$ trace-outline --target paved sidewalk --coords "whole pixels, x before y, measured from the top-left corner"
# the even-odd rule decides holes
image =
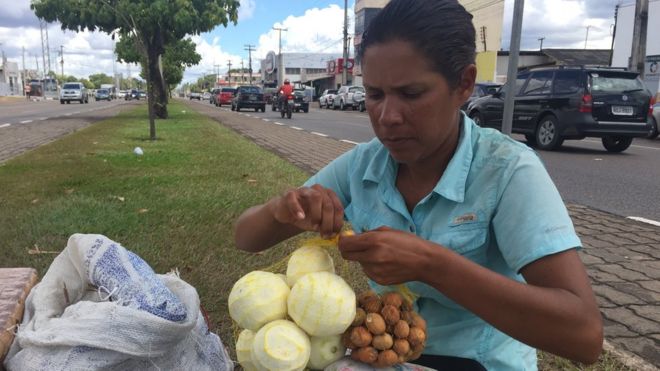
[[[605,349],[618,356],[625,363],[636,370],[658,370],[660,361],[660,227],[633,221],[620,216],[574,204],[567,204],[568,208],[578,233],[584,245],[580,255],[587,269],[603,315],[606,341]],[[215,119],[246,137],[311,173],[316,171],[336,157],[354,146],[348,143],[279,125],[257,118],[222,110],[213,106],[186,102],[190,108]],[[279,120],[284,124],[288,120]]]

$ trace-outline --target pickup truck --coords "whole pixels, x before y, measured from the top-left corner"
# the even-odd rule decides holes
[[[201,100],[202,96],[202,94],[197,92],[191,92],[189,96],[190,101],[191,100],[194,99]]]

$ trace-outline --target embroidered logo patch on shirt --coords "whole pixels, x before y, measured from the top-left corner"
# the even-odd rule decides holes
[[[452,224],[455,225],[461,224],[469,222],[473,222],[478,220],[477,215],[474,213],[468,213],[454,218]]]

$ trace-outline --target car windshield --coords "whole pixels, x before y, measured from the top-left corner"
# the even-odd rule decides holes
[[[222,88],[221,92],[230,93],[234,93],[235,89],[231,88]]]
[[[241,87],[240,90],[241,92],[246,93],[261,93],[260,89],[257,87]]]
[[[627,73],[607,73],[599,72],[597,73],[591,73],[592,83],[592,92],[611,93],[626,93],[645,90],[643,83],[635,75]]]
[[[337,94],[337,90],[329,90],[328,89],[327,94]]]
[[[103,89],[99,89],[98,91],[97,89],[97,94],[107,94],[108,92],[107,90]]]
[[[80,89],[80,85],[78,84],[66,83],[68,84],[64,84],[63,89]]]

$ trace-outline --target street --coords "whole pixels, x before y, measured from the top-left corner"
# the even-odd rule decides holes
[[[644,220],[660,222],[660,139],[652,140],[636,138],[630,148],[622,153],[612,153],[605,151],[599,138],[587,138],[583,140],[565,141],[563,146],[557,151],[538,151],[565,202],[575,203],[627,217],[643,218]],[[237,114],[259,118],[267,122],[285,125],[352,143],[366,142],[374,137],[366,112],[319,109],[317,102],[310,104],[310,113],[294,113],[292,119],[281,118],[280,113],[271,111],[269,105],[264,113],[245,110]],[[524,136],[514,135],[515,139],[524,142]],[[210,105],[204,101],[193,101],[197,104]],[[229,111],[229,107],[223,107],[219,109]]]

